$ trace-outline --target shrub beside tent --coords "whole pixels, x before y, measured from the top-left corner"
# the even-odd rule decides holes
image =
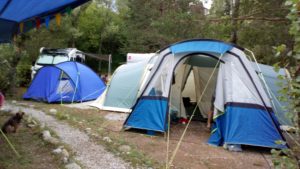
[[[101,105],[105,107],[105,102],[106,98],[111,97],[110,93],[115,85],[121,92],[123,84],[130,80],[135,81],[134,93],[130,103],[122,107],[131,112],[124,124],[124,128],[131,128],[162,132],[166,132],[168,128],[168,115],[176,114],[183,117],[186,115],[182,97],[192,97],[201,113],[204,117],[213,103],[214,107],[214,119],[215,123],[213,131],[209,140],[209,143],[217,146],[225,144],[239,144],[278,148],[282,148],[286,147],[275,143],[280,140],[285,141],[279,127],[279,123],[275,113],[275,108],[272,100],[270,99],[267,85],[270,81],[261,79],[257,73],[267,67],[260,65],[264,68],[257,68],[247,58],[242,48],[219,41],[213,40],[197,39],[176,43],[160,51],[148,61],[138,63],[141,67],[139,71],[140,75],[136,80],[129,77],[121,83],[114,84],[114,76],[112,79],[111,84],[106,91],[106,95],[104,95],[93,104],[101,108]],[[122,98],[127,99],[126,95],[131,94],[126,86],[124,93],[119,98],[122,103]],[[121,74],[118,69],[116,73],[125,78],[125,71]],[[110,108],[118,108],[121,106],[111,104]],[[213,95],[215,95],[215,102],[211,102]],[[122,67],[128,67],[129,71],[130,64]],[[153,58],[153,64],[149,63]],[[273,91],[278,93],[278,89]],[[275,80],[273,73],[272,79]],[[267,74],[263,74],[263,78]]]
[[[50,103],[57,102],[81,102],[85,101],[94,100],[102,94],[106,87],[104,83],[98,76],[98,75],[89,68],[81,63],[75,62],[64,62],[59,64],[48,66],[41,68],[36,75],[27,91],[22,98],[27,99],[31,99]]]

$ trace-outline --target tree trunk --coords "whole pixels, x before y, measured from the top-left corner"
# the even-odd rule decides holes
[[[239,12],[240,0],[233,0],[232,3],[232,22],[231,20],[232,26],[231,37],[230,42],[236,44],[237,44],[238,40],[237,31],[238,33],[238,20],[234,19],[239,17]]]

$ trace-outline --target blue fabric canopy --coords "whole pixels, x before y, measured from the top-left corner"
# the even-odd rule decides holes
[[[52,16],[58,12],[60,13],[65,12],[65,8],[75,8],[90,0],[1,0],[0,3],[0,43],[10,42],[11,39],[14,34],[18,33],[19,29],[19,23],[30,20],[36,18],[40,18],[43,23],[43,17]],[[31,29],[36,24],[30,24],[24,25],[24,31]]]

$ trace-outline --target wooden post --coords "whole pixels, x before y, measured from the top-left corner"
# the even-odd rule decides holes
[[[108,66],[108,75],[110,78],[111,74],[111,66],[112,60],[112,56],[113,55],[109,54],[109,58],[108,63],[109,61]]]

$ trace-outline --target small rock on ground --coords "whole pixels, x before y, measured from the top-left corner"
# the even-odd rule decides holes
[[[44,141],[45,140],[51,138],[51,136],[50,131],[46,130],[44,130],[42,134],[43,136]]]
[[[63,163],[66,164],[70,161],[69,160],[67,157],[63,157]]]
[[[118,150],[122,152],[125,152],[126,153],[131,151],[131,147],[127,145],[122,145],[120,146],[119,146]]]
[[[53,154],[58,154],[62,153],[62,149],[58,148],[52,151]]]
[[[44,130],[46,131],[43,131],[42,136],[43,134],[43,140],[51,144],[54,144],[55,145],[59,143],[59,140],[56,138],[52,137],[49,131],[48,130]]]
[[[74,163],[69,163],[71,164],[68,164],[64,167],[67,169],[81,169],[81,168],[78,164]]]
[[[65,149],[62,150],[62,155],[67,158],[69,158],[69,154],[67,150]]]
[[[52,109],[49,110],[50,113],[54,115],[57,113],[57,110],[52,108]]]
[[[104,136],[103,141],[105,141],[109,143],[113,142],[112,141],[109,137],[105,137]]]
[[[51,144],[55,145],[59,144],[60,141],[56,138],[52,137],[47,140],[44,140]]]

